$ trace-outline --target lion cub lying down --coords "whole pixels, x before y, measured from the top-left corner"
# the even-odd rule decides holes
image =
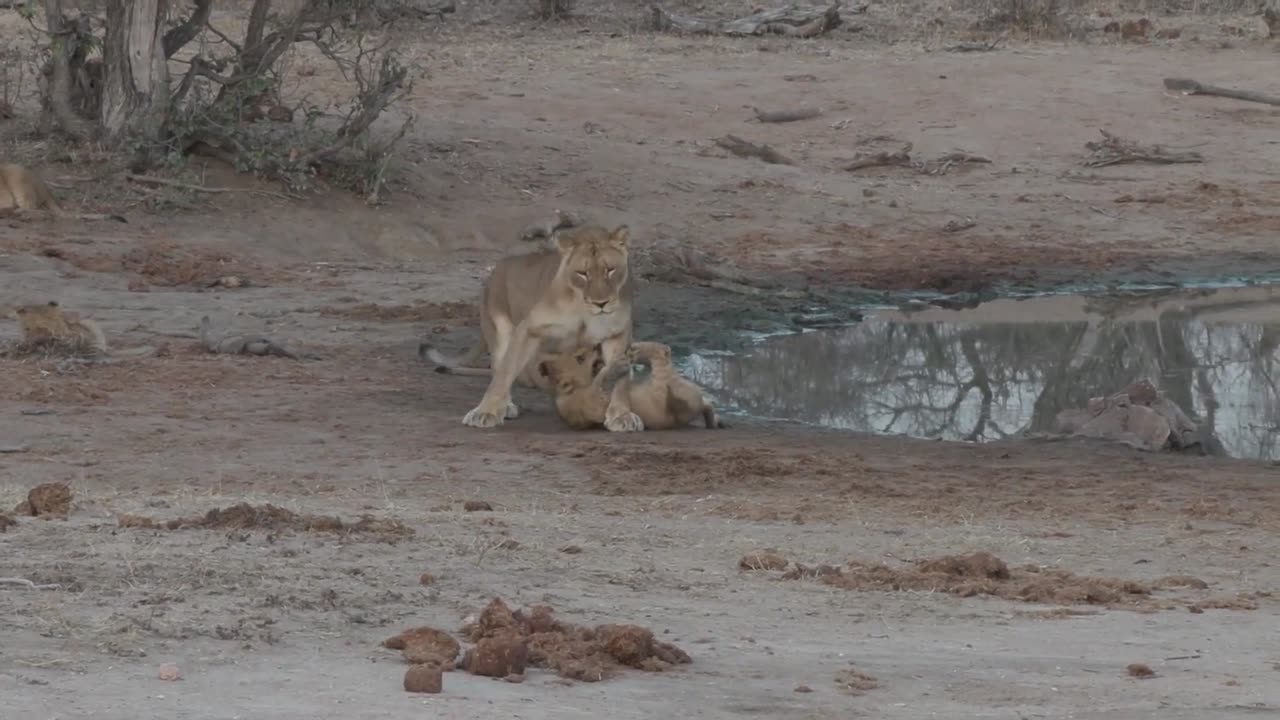
[[[654,342],[635,342],[630,345],[626,353],[609,366],[603,365],[601,345],[560,354],[541,362],[538,370],[551,381],[557,414],[573,429],[580,430],[602,427],[612,397],[621,395],[643,422],[644,429],[663,430],[686,426],[700,415],[707,429],[727,428],[696,385],[676,373],[672,364],[669,346]],[[628,376],[633,363],[647,364],[651,370],[647,379],[634,380]]]
[[[63,310],[55,300],[44,304],[32,304],[0,308],[0,316],[19,320],[22,331],[22,339],[16,349],[21,353],[42,351],[73,356],[89,356],[104,355],[109,352],[104,333],[96,323],[73,312]]]

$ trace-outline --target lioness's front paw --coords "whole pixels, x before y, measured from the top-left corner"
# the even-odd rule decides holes
[[[505,419],[516,419],[519,415],[519,409],[514,402],[508,401],[506,405],[505,414]]]
[[[608,431],[615,432],[636,432],[644,430],[644,424],[640,417],[633,412],[628,412],[616,415],[606,418],[605,426]]]
[[[499,417],[496,413],[490,412],[481,407],[477,407],[466,414],[463,419],[463,424],[467,426],[479,428],[491,428],[496,427],[502,424],[503,418]]]

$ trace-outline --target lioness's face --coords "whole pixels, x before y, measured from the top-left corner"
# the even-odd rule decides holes
[[[618,310],[620,290],[628,277],[628,251],[629,229],[624,225],[610,232],[598,227],[583,227],[563,232],[557,239],[557,245],[565,260],[562,270],[568,283],[592,314],[609,314]]]

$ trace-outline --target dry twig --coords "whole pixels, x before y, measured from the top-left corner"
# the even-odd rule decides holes
[[[742,18],[727,20],[678,15],[655,5],[651,6],[654,28],[661,31],[695,34],[720,34],[732,36],[748,36],[768,34],[780,34],[794,37],[813,38],[841,25],[840,2],[828,6],[816,7],[803,7],[788,5],[770,10],[763,10]],[[851,9],[852,13],[864,12],[868,6],[862,5]]]
[[[757,120],[762,123],[784,123],[810,119],[818,117],[822,114],[822,109],[814,107],[805,107],[791,110],[773,111],[763,111],[757,108],[753,108]]]
[[[753,157],[758,158],[767,163],[774,164],[795,165],[792,160],[767,144],[755,144],[734,135],[730,134],[714,140],[718,146],[740,157]]]
[[[990,42],[962,42],[946,47],[945,50],[949,52],[988,52],[998,49],[999,45],[1007,39],[1008,35],[1007,32],[1000,35]]]
[[[55,590],[61,587],[59,584],[38,584],[28,579],[15,577],[0,577],[0,585],[13,585],[20,586],[35,590]]]
[[[803,297],[803,293],[787,289],[766,279],[750,276],[718,263],[707,254],[697,250],[686,243],[660,243],[637,255],[638,274],[648,279],[675,283],[699,285],[747,296]]]
[[[1199,152],[1192,151],[1182,152],[1171,152],[1158,145],[1145,146],[1139,143],[1122,139],[1104,130],[1100,130],[1104,140],[1085,143],[1090,154],[1082,163],[1088,167],[1101,167],[1123,163],[1146,162],[1161,164],[1202,163],[1204,158]]]
[[[953,166],[971,163],[991,163],[990,159],[984,156],[962,151],[949,152],[932,161],[923,161],[913,160],[910,155],[913,145],[907,142],[898,151],[884,151],[858,155],[844,169],[848,171],[856,171],[872,167],[890,167],[894,166],[909,167],[928,175],[945,175]]]
[[[972,163],[979,164],[988,164],[992,162],[988,157],[961,151],[951,151],[930,162],[926,161],[917,166],[920,171],[930,175],[939,175],[946,174],[953,166]]]
[[[856,171],[872,167],[899,166],[909,166],[912,161],[909,153],[913,147],[912,143],[907,143],[898,151],[882,151],[874,153],[863,153],[854,158],[844,169],[848,171]]]
[[[1186,95],[1200,95],[1221,97],[1265,104],[1276,106],[1280,106],[1280,97],[1252,91],[1237,90],[1199,83],[1194,80],[1183,78],[1167,78],[1162,81],[1166,89],[1182,93]]]
[[[187,183],[159,177],[146,175],[126,174],[126,180],[139,183],[157,185],[207,193],[245,193],[256,194],[284,199],[300,199],[300,196],[293,194],[249,188],[238,188],[212,187]]]

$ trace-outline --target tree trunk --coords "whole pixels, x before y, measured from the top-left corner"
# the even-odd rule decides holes
[[[51,42],[51,54],[42,93],[42,102],[46,118],[51,115],[61,129],[79,141],[91,136],[91,126],[74,112],[71,101],[73,78],[72,58],[79,53],[77,30],[68,21],[64,13],[62,0],[45,0],[46,21]]]
[[[169,77],[163,39],[168,0],[107,0],[107,30],[103,49],[106,77],[101,106],[100,122],[104,143],[117,148],[132,140],[139,143],[140,160],[147,165],[156,155],[164,138],[170,103]]]

